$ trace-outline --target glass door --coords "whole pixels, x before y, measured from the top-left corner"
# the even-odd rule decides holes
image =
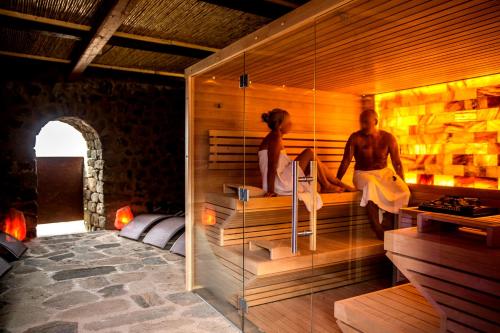
[[[245,185],[250,191],[249,200],[245,203],[244,236],[244,288],[242,304],[246,307],[245,332],[259,331],[270,332],[306,332],[312,330],[312,291],[319,283],[313,268],[313,261],[316,248],[316,210],[320,207],[321,199],[316,194],[317,177],[315,160],[316,150],[315,86],[314,81],[314,24],[299,29],[294,35],[275,39],[245,53],[245,115],[244,119],[245,143],[245,164],[244,177]]]
[[[240,191],[244,184],[245,160],[244,148],[245,140],[243,133],[245,117],[244,88],[240,86],[239,77],[244,69],[244,57],[240,56],[200,75],[195,76],[190,84],[193,98],[191,108],[194,113],[190,116],[192,148],[192,211],[194,223],[193,289],[197,293],[239,328],[243,330],[243,314],[240,302],[243,295],[244,271],[243,267],[245,206]]]

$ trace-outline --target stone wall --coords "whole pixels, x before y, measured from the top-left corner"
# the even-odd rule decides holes
[[[135,214],[154,210],[173,211],[184,208],[184,83],[180,80],[161,80],[141,77],[129,78],[90,73],[78,81],[70,82],[66,80],[67,75],[57,67],[33,65],[11,66],[3,62],[0,84],[0,145],[2,152],[0,163],[0,215],[10,207],[15,207],[25,212],[28,218],[30,235],[34,234],[37,210],[37,178],[34,146],[36,136],[46,123],[53,120],[65,121],[83,133],[89,148],[88,178],[85,183],[85,193],[86,219],[91,229],[112,228],[116,209],[124,205],[131,205]]]

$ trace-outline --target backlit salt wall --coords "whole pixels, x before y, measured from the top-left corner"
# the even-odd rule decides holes
[[[380,114],[380,127],[394,134],[398,140],[406,174],[407,182],[434,185],[500,189],[499,179],[500,173],[500,75],[495,75],[376,95],[375,100],[376,111]]]

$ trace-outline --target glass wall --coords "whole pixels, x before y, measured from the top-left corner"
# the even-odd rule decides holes
[[[243,293],[243,243],[241,237],[224,234],[225,224],[237,225],[239,229],[244,227],[244,206],[238,200],[235,190],[244,183],[244,165],[243,161],[244,137],[244,89],[240,89],[239,76],[244,72],[244,57],[241,56],[213,70],[195,77],[192,83],[193,102],[191,136],[194,141],[192,146],[193,172],[192,186],[194,190],[192,209],[192,217],[194,221],[193,249],[194,291],[211,304],[238,327],[243,329],[243,315],[238,302]]]
[[[247,207],[245,223],[245,242],[248,246],[245,256],[245,267],[249,273],[245,280],[245,299],[248,305],[247,319],[261,330],[267,332],[289,331],[300,332],[309,331],[312,326],[312,304],[313,258],[315,242],[315,215],[310,214],[303,202],[308,201],[312,211],[314,179],[303,183],[298,181],[297,200],[293,202],[293,162],[300,161],[296,166],[296,177],[312,175],[310,163],[316,152],[316,138],[314,72],[314,23],[295,31],[294,37],[279,38],[245,53],[245,71],[250,82],[245,92],[245,134],[248,140],[247,149],[253,161],[246,164],[246,184],[264,188],[269,186],[267,177],[263,176],[255,160],[257,156],[267,170],[271,170],[273,155],[268,149],[274,142],[279,145],[278,162],[274,192],[278,197],[262,198],[251,198]],[[262,113],[287,115],[283,124],[262,121]],[[292,244],[296,239],[296,254]],[[272,126],[281,126],[273,130]],[[262,138],[266,139],[261,146]]]
[[[476,7],[468,2],[351,1],[267,42],[262,43],[194,78],[193,96],[194,179],[194,289],[245,332],[334,332],[339,330],[334,313],[334,302],[393,286],[394,279],[407,278],[415,285],[443,277],[420,277],[429,273],[424,270],[414,273],[409,267],[421,268],[418,256],[424,252],[426,263],[436,269],[441,259],[450,261],[464,271],[470,270],[452,257],[446,258],[439,251],[427,251],[420,239],[439,249],[440,238],[420,234],[416,228],[383,233],[394,228],[415,227],[420,209],[403,207],[420,204],[450,193],[459,196],[478,196],[486,206],[500,206],[500,193],[483,189],[498,188],[498,93],[498,75],[493,75],[495,60],[500,60],[492,48],[499,44],[476,19],[485,19],[485,27],[495,23],[494,4],[483,2]],[[388,173],[406,197],[395,208],[379,210],[362,197],[365,185],[354,186],[354,179],[362,179],[362,171]],[[397,155],[402,155],[404,172],[413,166],[420,170],[407,174],[407,183],[453,186],[444,189],[438,186],[411,186],[411,201],[407,203],[409,192],[398,170]],[[368,128],[356,146],[348,138],[360,129],[360,116],[365,110],[378,129]],[[470,33],[484,40],[484,57],[470,55],[472,46],[466,37]],[[262,114],[273,111],[286,116],[273,119],[270,126],[262,121]],[[266,171],[276,171],[275,190],[270,194]],[[460,188],[474,171],[474,190]],[[379,139],[380,134],[396,142],[375,144],[366,137]],[[420,295],[413,286],[407,286],[397,297],[407,294]],[[362,159],[369,159],[375,167],[367,171]],[[461,284],[456,282],[432,286],[437,289]],[[468,244],[470,236],[452,234]],[[271,155],[271,142],[278,146],[277,154]],[[356,148],[358,161],[348,152]],[[401,304],[408,304],[409,299],[400,299]],[[454,174],[459,169],[461,178]]]

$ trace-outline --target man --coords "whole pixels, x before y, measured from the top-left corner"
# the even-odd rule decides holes
[[[347,142],[341,164],[337,173],[337,178],[341,180],[348,168],[353,157],[355,158],[354,184],[358,190],[363,190],[361,204],[362,208],[366,206],[370,223],[378,238],[383,239],[384,230],[393,229],[394,216],[400,208],[407,205],[410,197],[410,191],[404,180],[403,168],[400,158],[397,142],[393,135],[385,131],[377,129],[378,119],[377,113],[372,110],[364,110],[360,116],[360,122],[361,130],[352,134]],[[395,172],[387,167],[387,159],[390,155]],[[384,215],[384,211],[391,213]]]

